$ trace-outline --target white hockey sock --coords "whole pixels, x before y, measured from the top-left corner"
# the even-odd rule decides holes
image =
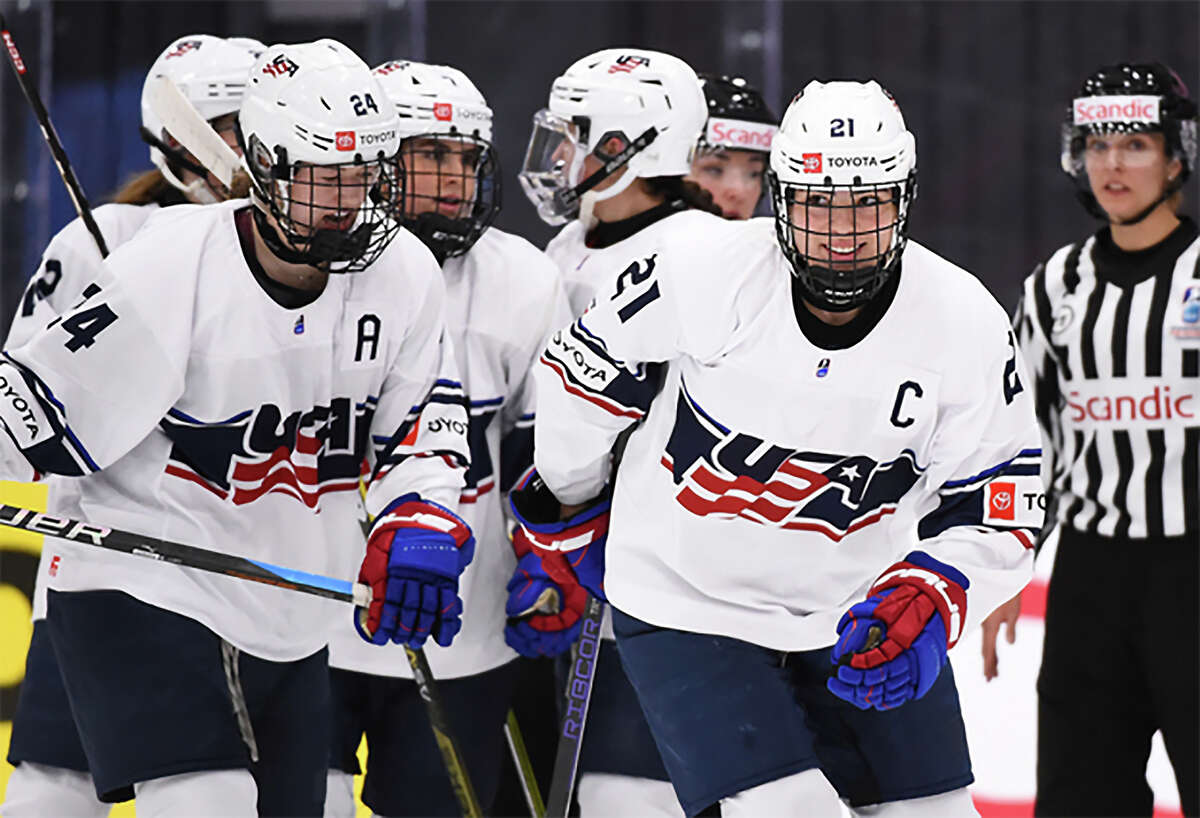
[[[580,818],[612,818],[616,816],[631,815],[648,818],[684,818],[684,813],[670,782],[651,779],[603,773],[585,773],[580,778],[577,795],[580,808]]]
[[[936,795],[890,802],[855,808],[851,811],[856,818],[980,818],[966,787]]]
[[[137,818],[208,818],[213,815],[227,818],[257,818],[257,787],[249,771],[244,769],[233,769],[187,773],[159,778],[134,784]]]
[[[330,769],[327,774],[327,780],[326,797],[324,809],[324,818],[353,818],[356,814],[356,806],[354,794],[354,775],[338,770]]]
[[[839,818],[845,814],[843,806],[835,789],[818,769],[812,769],[753,787],[721,801],[721,818],[761,818],[765,816],[805,816],[809,818]]]
[[[68,815],[83,818],[106,818],[111,806],[98,800],[90,774],[67,769],[27,762],[22,762],[16,766],[8,780],[5,800],[0,808],[0,813],[8,818],[39,818],[50,815]]]

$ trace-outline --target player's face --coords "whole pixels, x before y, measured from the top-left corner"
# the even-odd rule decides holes
[[[898,214],[894,188],[852,190],[843,188],[834,191],[802,188],[796,191],[789,209],[795,246],[810,264],[831,269],[848,270],[875,264],[880,254],[889,249]]]
[[[415,138],[405,141],[401,152],[406,172],[406,193],[404,211],[406,218],[428,213],[436,213],[451,219],[461,219],[470,215],[475,203],[477,176],[485,148],[469,139],[453,138]]]
[[[1085,166],[1092,192],[1101,208],[1115,221],[1133,218],[1157,199],[1170,178],[1180,172],[1182,165],[1178,159],[1168,159],[1165,153],[1165,141],[1162,133],[1127,133],[1117,134],[1088,135],[1085,148]]]
[[[766,155],[760,152],[741,150],[720,150],[703,153],[693,161],[690,174],[686,178],[697,183],[710,193],[726,219],[741,220],[748,219],[752,216],[763,191],[763,177],[766,165]]]
[[[290,185],[288,215],[298,233],[307,237],[320,229],[345,232],[351,229],[370,190],[378,181],[380,173],[378,165],[301,166],[295,171]]]

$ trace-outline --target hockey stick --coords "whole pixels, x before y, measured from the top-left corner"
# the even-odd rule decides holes
[[[539,785],[514,712],[510,709],[507,714],[504,731],[532,818],[545,818],[546,810],[542,799]]]
[[[278,566],[268,563],[130,532],[8,505],[0,505],[0,525],[21,529],[74,542],[265,584],[366,607],[371,603],[371,590],[368,586]]]
[[[203,118],[170,77],[158,75],[147,82],[146,92],[149,104],[161,121],[170,123],[170,135],[194,157],[200,169],[211,173],[228,190],[232,190],[234,174],[241,168],[241,159]],[[150,134],[150,138],[157,140],[157,135]]]
[[[364,609],[370,605],[372,593],[369,586],[277,566],[272,564],[130,532],[7,505],[0,505],[0,525],[21,529],[74,542],[274,586],[353,604]],[[481,813],[455,741],[452,736],[423,651],[405,647],[422,699],[426,702],[435,736],[444,756],[453,787],[467,818],[480,818]]]
[[[546,813],[549,818],[567,818],[576,781],[583,736],[600,647],[600,633],[605,604],[597,597],[589,595],[582,622],[582,626],[565,688],[566,709],[562,719]]]
[[[465,818],[482,818],[483,814],[478,802],[460,750],[451,730],[441,699],[435,687],[433,677],[423,650],[405,646],[405,652],[413,672],[420,696],[425,703],[433,733],[449,776],[451,785]]]
[[[32,109],[61,176],[66,186],[75,209],[96,242],[102,257],[106,257],[109,251],[102,235],[92,215],[90,206],[74,172],[36,87],[32,81],[2,14],[0,14],[0,36],[3,40],[9,60],[16,74],[22,90]]]

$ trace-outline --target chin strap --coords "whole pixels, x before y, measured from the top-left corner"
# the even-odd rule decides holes
[[[635,156],[651,144],[658,135],[657,129],[652,126],[618,153],[607,159],[601,167],[573,188],[554,194],[557,204],[563,212],[568,212],[581,202],[583,196],[627,163]],[[617,194],[626,188],[636,177],[631,174],[626,182],[614,192],[604,191],[605,195],[595,194],[597,200],[601,200]]]

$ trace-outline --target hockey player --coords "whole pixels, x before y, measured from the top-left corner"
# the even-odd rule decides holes
[[[720,224],[720,210],[700,187],[685,179],[703,128],[707,107],[695,73],[685,62],[671,55],[639,49],[623,48],[602,51],[577,60],[552,86],[548,108],[537,113],[521,179],[527,194],[549,224],[567,223],[545,250],[562,271],[573,316],[581,314],[596,295],[608,292],[630,257],[638,257],[678,220]],[[637,700],[613,649],[611,624],[606,616],[603,632],[609,644],[597,668],[580,763],[579,804],[584,818],[634,812],[640,815],[679,816],[679,807]],[[567,621],[535,614],[509,627],[509,642],[526,655],[558,655],[575,640],[586,596],[574,581],[556,583],[543,572],[521,533],[513,541],[522,556],[522,568],[510,584],[509,615],[525,614],[544,588],[557,589],[572,615]],[[537,642],[526,641],[517,631],[538,634]]]
[[[327,575],[341,566],[355,542],[361,505],[356,489],[365,463],[371,467],[367,507],[377,514],[358,579],[372,587],[374,600],[352,621],[372,641],[450,642],[458,626],[457,579],[474,549],[468,527],[444,506],[456,503],[466,462],[465,413],[442,318],[444,289],[434,258],[390,218],[391,201],[402,191],[396,117],[365,64],[340,42],[271,46],[251,67],[237,131],[253,186],[253,201],[164,210],[106,259],[107,279],[85,288],[83,300],[3,357],[2,462],[6,476],[27,469],[80,477],[71,515]],[[141,815],[321,815],[328,754],[328,620],[350,628],[349,612],[325,600],[97,549],[60,554],[53,540],[46,623],[97,793],[105,802],[121,798],[132,786]]]
[[[778,129],[778,120],[759,92],[742,77],[716,74],[699,74],[708,107],[708,118],[687,178],[695,182],[709,192],[727,219],[747,219],[752,217],[765,191],[764,182],[772,138]]]
[[[838,815],[842,799],[861,816],[953,816],[976,815],[965,786],[973,779],[947,650],[972,626],[1029,579],[1040,514],[1017,501],[1038,489],[1038,433],[1024,371],[1006,316],[974,277],[906,238],[916,186],[915,141],[893,99],[873,82],[812,82],[792,102],[773,143],[770,180],[775,219],[718,223],[687,213],[612,269],[621,271],[582,317],[554,335],[538,369],[537,473],[513,491],[513,505],[538,547],[563,551],[559,563],[610,602],[620,653],[686,814],[697,815],[718,801],[724,816]],[[638,419],[612,487],[606,485],[610,447],[621,431]],[[607,548],[597,513],[614,487]],[[644,374],[656,362],[667,366],[661,387]]]
[[[161,53],[149,70],[142,94],[142,135],[151,142],[150,159],[155,167],[129,181],[112,200],[92,212],[110,251],[127,241],[158,207],[224,199],[229,192],[172,135],[173,123],[154,107],[149,83],[159,76],[169,76],[191,104],[195,116],[206,121],[238,153],[232,125],[244,92],[249,68],[265,47],[256,40],[196,34],[178,38]],[[33,631],[7,758],[15,768],[8,782],[2,813],[13,818],[28,815],[107,816],[109,805],[98,801],[45,627],[45,579],[52,562],[48,548],[39,564],[33,599]],[[85,287],[105,274],[99,249],[80,218],[70,223],[51,240],[14,316],[6,346],[14,349],[77,300]],[[74,480],[50,477],[48,507],[51,512],[71,504],[58,498],[72,493]],[[56,543],[55,553],[65,553],[70,544]]]
[[[1199,650],[1194,631],[1200,612],[1200,425],[1196,418],[1200,395],[1200,243],[1195,221],[1180,212],[1182,190],[1197,162],[1197,106],[1178,77],[1160,63],[1124,63],[1100,68],[1086,79],[1063,125],[1062,163],[1088,212],[1106,224],[1092,236],[1059,249],[1027,279],[1014,322],[1030,367],[1043,438],[1052,449],[1049,524],[1059,526],[1059,542],[1048,592],[1043,655],[1038,684],[1037,816],[1150,815],[1154,798],[1145,776],[1152,735],[1160,730],[1175,774],[1184,815],[1200,815]],[[1015,619],[1020,597],[993,617]],[[1185,623],[1183,637],[1169,623]],[[995,631],[987,636],[994,656]]]
[[[392,60],[373,70],[398,115],[407,191],[397,210],[397,219],[435,254],[445,278],[447,323],[469,404],[471,461],[458,508],[476,536],[475,558],[462,576],[463,628],[450,648],[430,647],[426,653],[480,803],[486,813],[497,790],[504,751],[503,727],[516,681],[517,655],[504,641],[504,586],[515,567],[502,500],[518,475],[531,465],[534,394],[530,370],[555,325],[570,320],[555,266],[529,242],[490,226],[500,209],[500,170],[492,143],[492,111],[469,77],[453,67]],[[399,649],[375,650],[347,633],[331,640],[330,655],[334,721],[326,816],[354,816],[353,775],[359,772],[356,751],[365,732],[369,751],[362,799],[377,815],[451,816],[460,814],[408,663]]]

